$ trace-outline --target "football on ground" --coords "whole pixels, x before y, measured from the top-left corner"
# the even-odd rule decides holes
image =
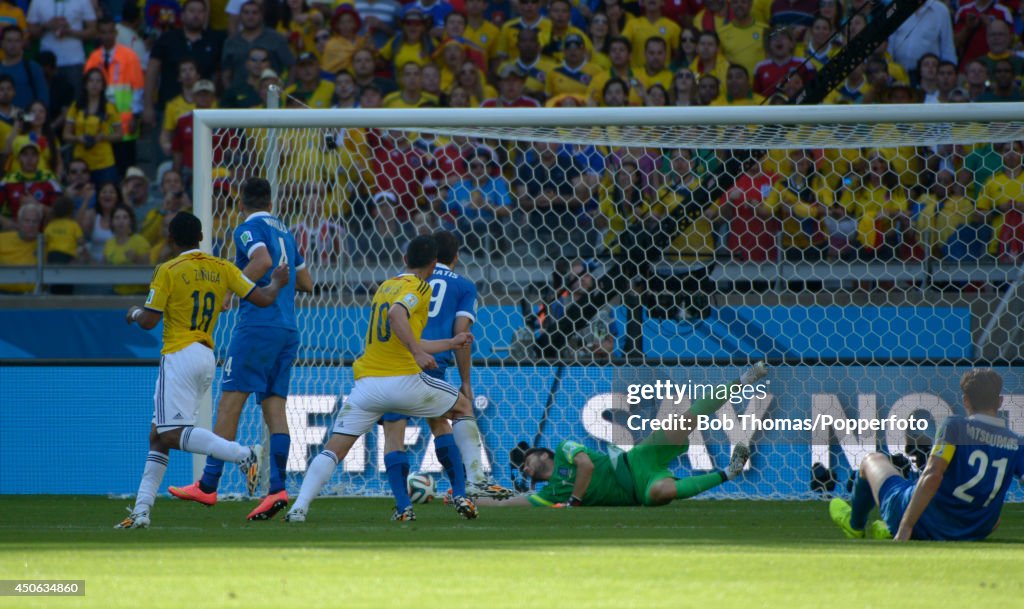
[[[432,475],[425,473],[413,473],[407,479],[407,485],[410,498],[413,503],[421,504],[429,502],[434,498],[436,491],[436,486],[435,481]]]

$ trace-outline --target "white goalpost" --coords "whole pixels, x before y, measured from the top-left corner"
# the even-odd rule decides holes
[[[463,243],[457,271],[478,284],[473,384],[491,474],[504,485],[515,483],[507,452],[520,441],[554,447],[563,438],[628,448],[647,434],[629,427],[630,415],[661,417],[686,410],[690,397],[630,398],[630,388],[670,381],[676,385],[727,382],[754,360],[767,359],[774,370],[763,392],[723,407],[734,426],[695,433],[690,449],[673,467],[681,473],[720,467],[735,443],[752,442],[755,453],[747,476],[710,494],[716,497],[804,498],[839,490],[865,453],[880,449],[914,458],[942,418],[959,411],[958,375],[973,364],[995,365],[1003,374],[1011,428],[1024,433],[1024,375],[1020,374],[1024,246],[1024,201],[1008,200],[1001,185],[1024,181],[1024,103],[789,107],[351,110],[198,110],[194,112],[193,203],[204,228],[203,250],[233,259],[231,232],[238,222],[236,192],[249,176],[267,177],[275,187],[274,211],[294,229],[318,289],[298,302],[301,347],[287,408],[292,435],[288,488],[296,489],[309,458],[325,440],[338,399],[351,385],[351,362],[360,352],[373,285],[400,271],[401,250],[411,236],[439,229],[456,231]],[[328,487],[340,495],[385,495],[381,447],[375,432],[359,442]],[[782,421],[818,420],[825,415],[835,420],[925,417],[930,431],[915,435],[902,430],[781,429]],[[406,438],[415,471],[439,471],[425,426],[410,425]],[[238,441],[251,444],[263,439],[258,407],[244,413]],[[218,360],[227,348],[235,316],[228,312],[216,331]],[[212,427],[217,382],[197,421]],[[225,471],[223,491],[245,489],[235,472]],[[206,459],[196,456],[192,468],[200,476]],[[815,462],[832,474],[828,479],[812,472]]]

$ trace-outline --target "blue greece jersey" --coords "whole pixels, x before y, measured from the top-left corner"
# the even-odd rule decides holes
[[[256,282],[257,286],[269,286],[273,269],[285,260],[290,266],[291,277],[288,285],[282,288],[275,303],[268,307],[260,308],[246,301],[241,302],[238,322],[240,326],[264,326],[285,328],[296,330],[295,305],[295,273],[306,266],[304,260],[299,252],[293,236],[287,226],[280,220],[267,212],[252,213],[235,231],[234,236],[236,251],[236,265],[243,270],[248,265],[251,255],[261,247],[266,247],[273,263],[264,276]]]
[[[1002,418],[976,414],[968,417],[952,416],[945,421],[939,433],[930,457],[944,459],[948,465],[939,489],[913,529],[913,538],[939,540],[980,540],[989,535],[997,524],[1006,494],[1012,481],[1024,475],[1024,451],[1021,447],[1021,438],[1009,429]],[[914,490],[914,484],[894,476],[885,482],[879,494],[882,504],[882,514],[892,532],[896,531]]]
[[[465,317],[475,322],[476,287],[472,282],[456,273],[443,264],[438,263],[428,282],[432,290],[428,320],[422,335],[422,340],[440,340],[454,337],[454,325],[457,317]],[[450,351],[434,354],[439,369],[427,373],[443,379],[446,369],[454,364],[454,354]]]
[[[288,285],[282,288],[274,304],[263,309],[245,301],[240,302],[238,322],[234,331],[223,370],[222,390],[255,394],[256,400],[260,402],[272,395],[287,397],[289,388],[291,368],[297,355],[299,344],[295,307],[295,291],[296,273],[306,265],[298,250],[293,236],[286,225],[268,212],[258,212],[250,215],[234,232],[237,266],[243,270],[259,248],[265,247],[272,261],[271,268],[256,282],[259,287],[270,284],[272,270],[283,262],[289,263],[291,276]]]

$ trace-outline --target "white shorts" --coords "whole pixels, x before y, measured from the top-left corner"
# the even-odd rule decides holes
[[[159,432],[182,426],[194,426],[200,400],[211,387],[216,365],[214,351],[199,343],[193,343],[187,347],[162,357],[154,397],[155,408],[153,422]]]
[[[354,387],[338,414],[332,432],[353,436],[360,436],[368,432],[385,413],[396,413],[414,417],[434,418],[444,416],[458,401],[458,389],[446,382],[421,373],[406,376],[384,377],[365,377],[355,381]]]

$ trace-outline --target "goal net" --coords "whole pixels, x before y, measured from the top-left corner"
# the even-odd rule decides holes
[[[455,270],[478,285],[472,388],[492,477],[506,486],[516,482],[508,452],[519,443],[552,447],[569,438],[593,448],[630,447],[651,433],[651,421],[682,413],[708,386],[730,382],[749,364],[766,359],[773,369],[762,384],[730,399],[708,429],[693,433],[688,451],[670,466],[680,476],[726,466],[732,446],[746,441],[755,452],[746,475],[707,494],[713,497],[806,498],[841,491],[865,454],[882,449],[914,476],[941,420],[962,410],[958,377],[972,365],[994,365],[1004,376],[1004,410],[1014,431],[1024,432],[1024,380],[1019,369],[1023,309],[1020,267],[1024,257],[1024,106],[1015,103],[930,106],[367,111],[265,110],[196,112],[195,199],[213,253],[232,258],[240,185],[251,176],[266,176],[275,187],[274,213],[291,225],[316,285],[315,294],[299,297],[300,354],[291,379],[288,414],[292,438],[287,487],[297,490],[308,462],[324,444],[341,396],[353,387],[351,364],[361,351],[375,285],[402,270],[402,252],[411,237],[445,228],[458,234],[463,244]],[[382,441],[378,429],[359,441],[326,490],[338,495],[386,495]],[[411,423],[406,438],[413,471],[439,472],[427,426]],[[238,440],[257,444],[264,435],[258,407],[247,407]],[[218,327],[217,353],[223,361],[236,317],[229,312]],[[233,470],[221,488],[239,492],[245,485]]]

